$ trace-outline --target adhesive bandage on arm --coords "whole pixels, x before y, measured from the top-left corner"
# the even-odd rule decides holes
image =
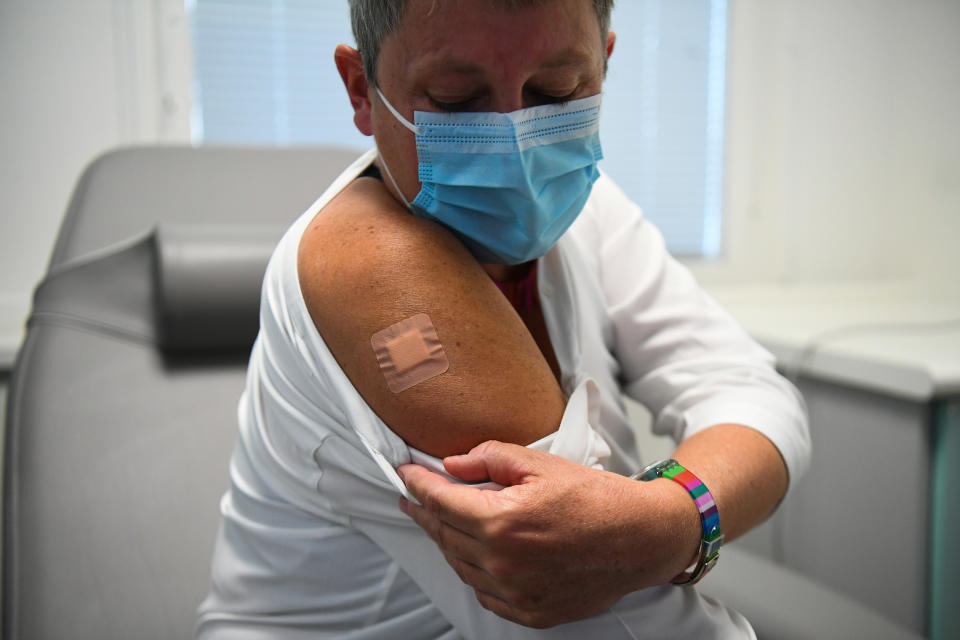
[[[436,329],[427,314],[417,314],[371,335],[371,345],[389,389],[394,393],[399,393],[409,388],[443,373],[449,368],[449,362],[441,344]]]

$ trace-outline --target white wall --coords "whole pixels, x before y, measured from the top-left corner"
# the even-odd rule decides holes
[[[889,278],[910,280],[929,292],[960,292],[960,117],[960,0],[731,0],[726,194],[727,238],[725,257],[717,263],[692,265],[706,284],[761,281],[786,283]],[[181,0],[1,0],[0,5],[0,177],[0,362],[18,340],[32,289],[43,272],[70,191],[83,166],[100,151],[125,143],[188,140],[189,39]]]
[[[1,0],[0,7],[0,192],[4,195],[0,216],[0,366],[18,341],[34,287],[44,271],[69,195],[82,168],[96,155],[109,148],[133,143],[189,141],[190,46],[182,0]]]
[[[885,278],[910,280],[929,293],[947,291],[960,296],[960,126],[960,0],[731,0],[726,193],[727,252],[720,264],[694,266],[704,282],[774,281],[788,283]]]

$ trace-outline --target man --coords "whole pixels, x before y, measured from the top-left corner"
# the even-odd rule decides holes
[[[362,132],[375,138],[377,150],[356,162],[286,234],[265,277],[262,325],[241,407],[241,433],[214,563],[214,587],[202,610],[202,634],[340,633],[359,638],[392,637],[752,637],[743,618],[672,582],[695,583],[715,561],[720,541],[738,536],[767,517],[806,462],[809,444],[798,394],[772,370],[772,360],[696,287],[689,274],[665,253],[661,237],[598,169],[597,118],[603,77],[614,43],[607,0],[352,0],[353,20],[360,50],[339,46],[334,56]],[[658,429],[682,440],[673,458],[642,482],[625,477],[642,466],[630,451],[634,442],[618,397],[623,390],[652,408]],[[404,490],[395,468],[423,509],[406,500],[401,506],[440,546],[442,557],[421,531],[398,520],[392,491]],[[445,469],[466,482],[492,481],[504,486],[500,492],[464,487],[436,474]]]

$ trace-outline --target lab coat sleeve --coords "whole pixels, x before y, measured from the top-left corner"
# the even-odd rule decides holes
[[[626,394],[645,405],[654,414],[653,432],[672,436],[677,442],[713,425],[731,423],[748,426],[764,434],[778,448],[786,464],[791,484],[804,473],[809,464],[810,440],[805,406],[798,390],[775,370],[774,357],[755,342],[696,282],[687,269],[668,254],[661,233],[643,217],[639,209],[608,178],[601,178],[593,204],[598,222],[597,251],[607,309],[613,328],[613,352],[621,366],[622,385]]]

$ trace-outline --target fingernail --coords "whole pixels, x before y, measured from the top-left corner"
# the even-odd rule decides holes
[[[405,484],[405,474],[403,470],[403,467],[401,467],[397,469],[397,473],[401,479]]]

